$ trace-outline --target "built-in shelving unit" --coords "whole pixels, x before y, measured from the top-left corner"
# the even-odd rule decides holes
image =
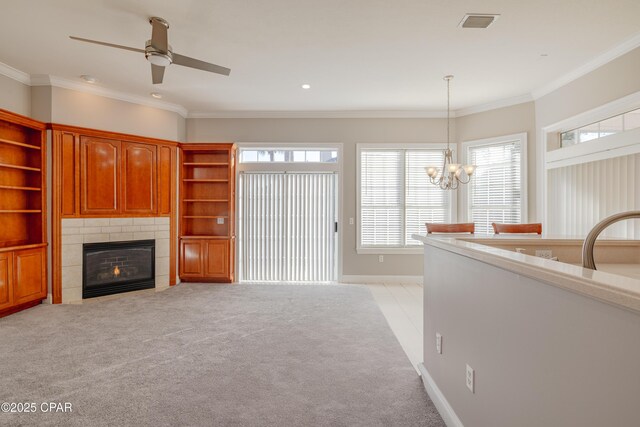
[[[47,292],[46,273],[46,214],[45,167],[46,161],[45,124],[0,109],[0,317],[38,303],[45,297]]]
[[[181,148],[180,225],[180,276],[182,280],[233,281],[233,256],[235,232],[234,226],[235,182],[235,145],[227,143],[215,144],[182,144]]]

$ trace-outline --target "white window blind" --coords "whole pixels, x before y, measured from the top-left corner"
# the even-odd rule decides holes
[[[336,231],[335,227],[337,215],[336,194],[337,176],[332,173],[243,173],[239,175],[238,198],[238,213],[239,277],[241,281],[327,282],[336,280]]]
[[[478,166],[469,184],[469,197],[468,201],[470,222],[474,222],[476,234],[493,234],[492,222],[509,223],[522,223],[523,182],[522,171],[522,157],[523,145],[522,140],[511,140],[486,144],[468,146],[467,161]]]
[[[411,234],[425,231],[425,222],[447,222],[450,217],[449,194],[430,184],[424,170],[425,166],[442,164],[442,149],[370,149],[360,149],[360,235],[359,248],[401,248],[420,244],[411,238]]]

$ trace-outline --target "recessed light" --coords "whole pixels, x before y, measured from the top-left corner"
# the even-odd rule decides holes
[[[539,55],[542,57],[546,57],[550,56],[546,53],[543,53]]]
[[[87,83],[93,84],[97,82],[97,80],[94,76],[88,75],[83,75],[79,77],[83,78],[81,79]]]
[[[304,89],[309,89],[312,87],[308,84],[303,84],[301,87]]]
[[[153,98],[160,99],[162,98],[162,94],[155,92],[154,92],[150,94]]]

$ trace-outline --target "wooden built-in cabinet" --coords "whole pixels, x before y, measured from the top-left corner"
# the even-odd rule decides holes
[[[54,151],[57,155],[54,159],[54,178],[58,181],[60,189],[59,201],[61,217],[170,216],[172,211],[172,199],[176,197],[175,182],[177,163],[177,144],[164,141],[53,124]]]
[[[123,212],[128,213],[148,212],[157,213],[157,156],[157,147],[145,144],[129,143],[126,142],[122,144],[122,160],[121,164],[122,168],[122,196]]]
[[[80,136],[80,161],[81,215],[157,214],[157,197],[160,190],[164,195],[168,194],[170,174],[166,167],[162,171],[167,175],[160,181],[168,187],[157,188],[157,146],[109,139]],[[165,207],[166,212],[171,210]],[[70,205],[70,200],[65,203]]]
[[[234,274],[235,226],[234,221],[235,193],[235,145],[228,143],[218,144],[181,144],[180,205],[180,278],[185,281],[233,282]]]
[[[53,154],[52,239],[52,296],[54,304],[61,302],[61,221],[65,218],[128,217],[147,217],[164,216],[170,218],[170,285],[177,283],[176,267],[177,251],[177,219],[176,215],[177,193],[176,185],[177,175],[177,151],[178,143],[170,141],[105,131],[55,124],[49,124],[52,131]]]
[[[80,183],[81,199],[81,208],[80,213],[84,215],[104,215],[118,213],[120,203],[119,199],[120,175],[120,161],[119,156],[121,145],[120,141],[111,140],[99,138],[81,137],[80,142],[81,157],[80,162],[81,178]]]
[[[46,223],[46,157],[45,124],[0,109],[0,317],[19,310],[39,303],[47,296]]]

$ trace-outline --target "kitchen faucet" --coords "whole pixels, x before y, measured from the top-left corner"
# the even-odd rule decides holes
[[[584,241],[582,249],[582,267],[596,270],[594,258],[594,248],[595,242],[601,232],[610,225],[617,222],[625,219],[640,218],[640,211],[629,211],[613,215],[608,217],[596,224],[588,234]]]

